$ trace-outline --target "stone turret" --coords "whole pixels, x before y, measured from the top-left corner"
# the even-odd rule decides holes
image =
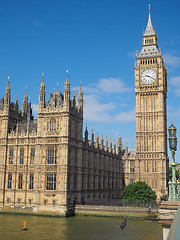
[[[4,100],[4,107],[5,109],[9,109],[10,102],[11,98],[11,93],[10,95],[11,90],[9,82],[9,76],[8,78],[8,82],[5,93]]]
[[[18,98],[16,97],[14,108],[15,112],[18,113],[19,111],[19,109]]]
[[[116,144],[114,139],[113,148],[113,154],[116,154]]]
[[[59,83],[57,83],[57,87],[56,94],[58,97],[60,95],[59,88],[58,84],[59,86]]]
[[[93,145],[94,145],[94,134],[92,129],[91,135],[90,144]]]
[[[105,145],[105,151],[108,151],[108,140],[106,136]]]
[[[128,146],[126,141],[125,153],[125,155],[128,155]]]
[[[122,145],[122,140],[119,132],[118,142],[117,147],[117,154],[120,154],[121,153]]]
[[[102,133],[101,142],[101,144],[100,147],[102,151],[104,148],[104,140],[103,135]]]
[[[42,73],[42,81],[40,86],[39,99],[39,110],[45,107],[45,88],[44,77],[44,73]]]
[[[28,103],[28,98],[27,94],[27,90],[26,88],[25,93],[23,98],[22,109],[22,116],[26,116],[27,114],[27,109],[28,105],[27,107]]]
[[[69,106],[70,98],[70,88],[69,75],[67,70],[67,77],[65,82],[64,97],[64,103],[68,104]]]
[[[78,104],[78,108],[80,111],[80,108],[83,112],[83,93],[82,88],[80,83],[80,88],[78,94],[78,101],[77,99]]]
[[[87,127],[86,125],[85,136],[85,141],[88,142],[88,132]]]
[[[109,152],[112,152],[112,142],[110,138],[109,147]]]
[[[98,133],[97,131],[96,140],[96,148],[100,147],[99,146],[99,138]]]
[[[56,93],[54,88],[53,101],[53,107],[56,107]]]

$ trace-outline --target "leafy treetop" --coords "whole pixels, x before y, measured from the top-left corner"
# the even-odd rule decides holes
[[[134,200],[146,200],[144,201],[156,200],[156,193],[152,190],[150,186],[148,186],[145,182],[139,181],[132,184],[131,183],[127,186],[124,189],[122,193],[122,197],[123,199]]]

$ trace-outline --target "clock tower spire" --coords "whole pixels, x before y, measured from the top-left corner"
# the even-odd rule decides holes
[[[156,191],[158,198],[167,193],[168,167],[169,165],[167,155],[167,118],[166,109],[167,87],[167,72],[162,55],[158,48],[157,41],[157,37],[151,21],[151,9],[149,5],[149,12],[148,23],[145,31],[143,34],[143,39],[142,48],[139,54],[136,58],[135,71],[135,82],[136,104],[136,153],[137,151],[136,169],[140,169],[136,172],[138,172],[136,181],[143,181],[152,187],[152,189]]]
[[[161,56],[161,54],[158,48],[157,39],[157,37],[154,29],[152,24],[151,17],[150,4],[149,7],[149,14],[148,21],[145,32],[143,34],[143,40],[142,49],[139,55],[139,57],[151,57],[152,55],[155,56]]]
[[[149,3],[149,15],[148,22],[144,35],[148,36],[149,35],[155,35],[155,31],[154,31],[151,19],[151,8]]]

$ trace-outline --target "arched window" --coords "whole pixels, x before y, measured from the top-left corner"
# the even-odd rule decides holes
[[[56,120],[54,119],[53,118],[50,122],[50,131],[56,131]]]

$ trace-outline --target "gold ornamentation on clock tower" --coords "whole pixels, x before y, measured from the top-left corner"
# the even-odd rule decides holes
[[[137,155],[136,168],[138,173],[136,176],[136,180],[144,181],[156,191],[158,198],[167,193],[167,182],[169,163],[167,156],[167,118],[166,109],[167,87],[167,70],[162,56],[157,44],[157,37],[154,29],[152,25],[150,6],[149,9],[149,15],[147,27],[143,35],[142,51],[137,55],[135,67],[135,82],[136,104],[136,147]]]

